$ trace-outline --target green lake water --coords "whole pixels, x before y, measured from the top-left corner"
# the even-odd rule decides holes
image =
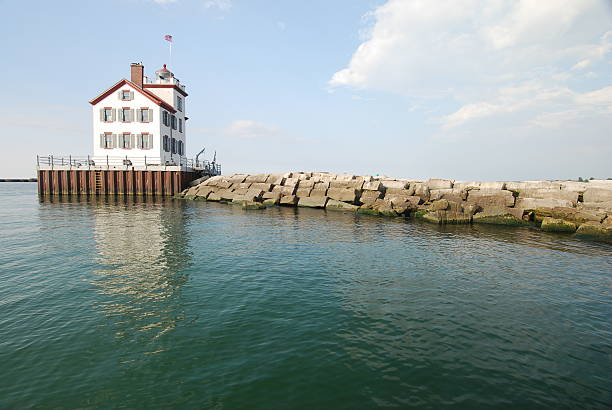
[[[247,409],[496,408],[603,409],[612,406],[612,246],[524,228],[473,226],[439,227],[411,221],[306,209],[276,208],[249,212],[230,205],[178,200],[38,200],[35,183],[0,183],[0,408],[140,408]]]

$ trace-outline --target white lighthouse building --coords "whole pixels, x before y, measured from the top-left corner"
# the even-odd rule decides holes
[[[93,108],[93,162],[101,164],[111,158],[129,158],[130,162],[144,163],[150,165],[180,165],[185,160],[186,144],[186,120],[185,111],[187,94],[184,86],[165,66],[157,71],[152,79],[144,76],[144,66],[133,62],[130,67],[131,71],[130,80],[123,79],[90,101]]]

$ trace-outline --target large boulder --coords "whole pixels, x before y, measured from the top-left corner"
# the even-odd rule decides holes
[[[285,196],[295,195],[295,194],[297,190],[297,185],[288,185],[290,186],[284,185],[281,190],[281,194]]]
[[[310,196],[312,189],[310,188],[298,188],[295,195],[299,197],[299,198],[308,197]]]
[[[520,191],[519,198],[555,199],[572,201],[574,204],[578,202],[579,194],[580,193],[573,191],[556,189],[531,188]]]
[[[271,190],[273,187],[273,185],[268,183],[252,183],[252,185],[248,188],[252,189],[256,189],[261,190],[265,192],[271,191]]]
[[[605,202],[587,202],[579,203],[578,206],[579,208],[587,210],[593,210],[607,212],[612,215],[612,201],[607,201]]]
[[[384,189],[405,189],[407,188],[409,184],[407,181],[403,180],[381,180],[380,183]]]
[[[415,191],[414,195],[420,197],[422,202],[428,202],[430,199],[430,191],[427,185],[423,183],[418,183],[414,184]]]
[[[520,198],[516,198],[515,208],[519,208],[525,210],[535,210],[538,208],[571,207],[573,207],[574,203],[568,200],[554,199]]]
[[[477,223],[501,225],[519,226],[528,223],[522,219],[522,211],[514,208],[500,207],[488,209],[482,212],[475,213],[472,218],[472,223]]]
[[[378,191],[369,190],[365,191],[365,190],[361,192],[360,202],[363,203],[373,203],[378,199],[382,197],[382,192]]]
[[[315,197],[320,197],[327,196],[327,191],[329,190],[322,188],[324,189],[319,189],[315,188],[310,192],[310,196]]]
[[[579,226],[576,232],[576,236],[589,239],[600,240],[608,242],[612,242],[612,220],[611,223],[585,222]]]
[[[360,207],[355,205],[340,201],[335,200],[333,199],[329,199],[324,207],[328,210],[339,211],[350,211],[355,212]]]
[[[223,179],[223,176],[217,175],[219,176],[214,176],[208,179],[201,183],[203,185],[212,186],[216,186],[216,185],[219,181]]]
[[[503,206],[510,207],[515,205],[515,199],[512,192],[507,190],[493,190],[485,189],[469,190],[466,201],[470,204],[475,204],[483,208],[494,206]]]
[[[605,212],[590,210],[580,209],[569,207],[559,207],[555,208],[536,208],[534,213],[536,222],[539,222],[548,217],[566,220],[577,224],[581,224],[587,222],[601,222],[606,216]]]
[[[325,207],[328,200],[328,197],[300,197],[297,205],[300,207],[323,208]]]
[[[541,181],[523,181],[521,182],[506,182],[505,185],[506,185],[505,189],[508,190],[519,193],[525,190],[530,189],[561,189],[561,182]]]
[[[355,203],[359,198],[361,191],[356,189],[338,188],[330,188],[328,191],[327,196],[333,199],[344,202]]]
[[[466,182],[456,181],[452,184],[454,189],[465,190],[479,189],[484,190],[496,190],[494,191],[504,190],[506,186],[506,182]]]
[[[560,219],[549,217],[545,217],[542,222],[541,227],[543,231],[547,232],[551,232],[572,233],[576,231],[577,227],[575,223],[567,221]]]
[[[583,196],[583,200],[585,203],[594,202],[603,202],[612,201],[612,188],[593,188],[589,187],[584,191]]]
[[[364,182],[363,180],[358,180],[352,179],[354,180],[341,180],[331,181],[330,184],[330,189],[332,188],[343,189],[362,189]]]
[[[380,181],[372,181],[370,182],[365,182],[362,189],[364,190],[373,191],[380,191],[384,190],[384,187]]]
[[[267,179],[268,179],[270,175],[268,174],[256,174],[252,175],[248,175],[245,179],[244,182],[258,183],[265,183]],[[244,181],[239,181],[242,182]]]
[[[281,197],[280,201],[280,205],[289,206],[295,206],[298,202],[298,197],[294,195],[285,195]]]
[[[453,188],[453,182],[455,182],[451,180],[439,179],[429,179],[427,182],[427,186],[428,186],[430,190],[441,189],[448,189]]]

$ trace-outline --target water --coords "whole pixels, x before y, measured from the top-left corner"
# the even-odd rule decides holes
[[[303,209],[276,208],[263,211],[245,211],[228,205],[186,201],[83,200],[38,202],[35,184],[0,184],[0,408],[82,408],[341,409],[389,407],[414,408],[609,408],[612,403],[611,246],[525,229],[473,226],[441,228],[414,222]]]

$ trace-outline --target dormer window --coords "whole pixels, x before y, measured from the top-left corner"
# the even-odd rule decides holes
[[[133,99],[133,92],[132,92],[129,90],[123,90],[119,91],[119,96],[120,100],[127,101],[129,101]]]
[[[183,105],[182,98],[178,96],[177,97],[177,110],[182,112],[183,110]]]

